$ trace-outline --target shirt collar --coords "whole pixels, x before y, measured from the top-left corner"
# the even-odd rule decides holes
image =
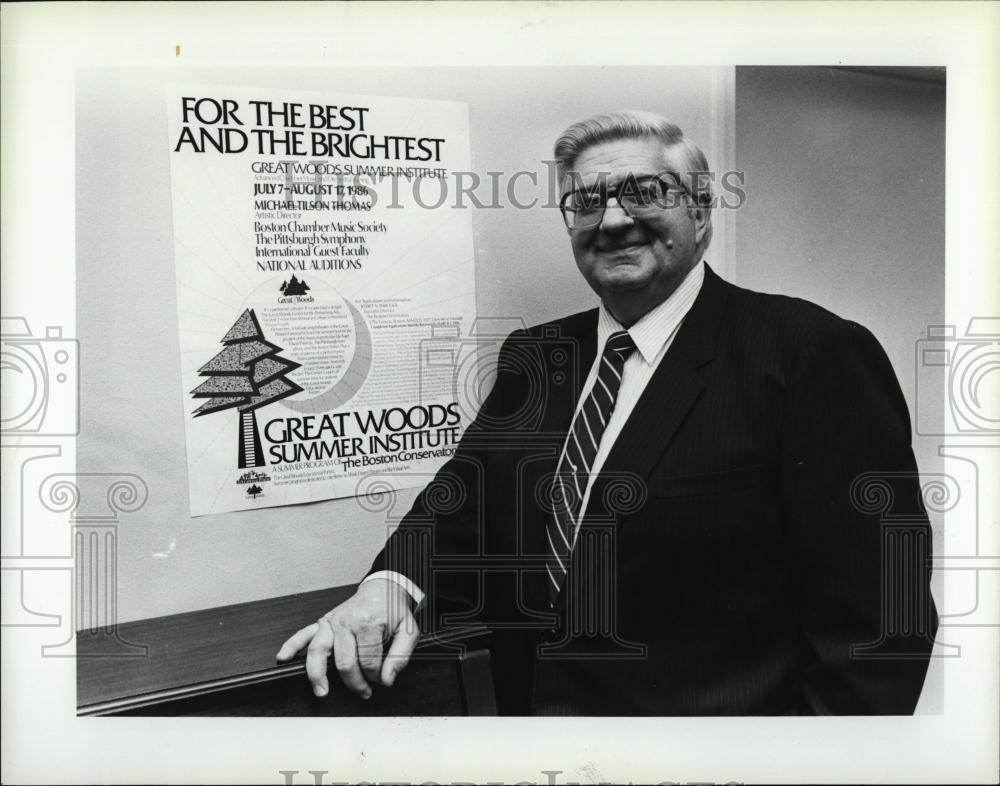
[[[668,298],[645,315],[627,330],[646,364],[652,365],[666,344],[674,334],[693,304],[702,286],[704,279],[704,261],[699,261],[686,276],[679,286]],[[599,311],[597,338],[598,352],[602,351],[609,337],[614,333],[625,329],[610,313],[602,302]]]

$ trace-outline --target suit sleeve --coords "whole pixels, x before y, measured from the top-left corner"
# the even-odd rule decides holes
[[[516,402],[520,377],[511,356],[524,333],[517,331],[504,342],[498,358],[496,382],[474,420],[465,431],[455,452],[416,498],[412,507],[373,562],[368,574],[389,570],[408,579],[428,597],[422,609],[421,625],[426,628],[438,628],[444,613],[472,613],[480,601],[474,558],[482,552],[487,500],[485,492],[490,463],[490,440],[498,435],[512,401]]]
[[[858,324],[842,322],[825,328],[804,351],[790,385],[782,431],[781,490],[787,536],[796,565],[799,625],[805,664],[800,712],[813,714],[911,714],[920,696],[937,621],[930,589],[931,535],[912,449],[909,413],[890,363],[874,336]]]

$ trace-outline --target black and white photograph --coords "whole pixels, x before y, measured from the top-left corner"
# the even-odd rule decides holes
[[[995,4],[798,4],[592,3],[296,4],[72,4],[3,4],[3,684],[4,783],[202,783],[996,782],[1000,643],[995,473],[1000,442],[1000,314],[995,216],[997,57],[987,44],[1000,22]]]

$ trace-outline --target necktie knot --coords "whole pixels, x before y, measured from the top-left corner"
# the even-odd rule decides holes
[[[613,352],[619,355],[625,361],[637,348],[630,334],[626,331],[618,331],[609,337],[606,344],[606,352]]]

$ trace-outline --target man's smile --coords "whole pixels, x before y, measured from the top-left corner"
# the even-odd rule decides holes
[[[596,244],[594,249],[600,253],[609,254],[622,253],[645,247],[647,243],[646,239],[639,239],[625,240]]]

